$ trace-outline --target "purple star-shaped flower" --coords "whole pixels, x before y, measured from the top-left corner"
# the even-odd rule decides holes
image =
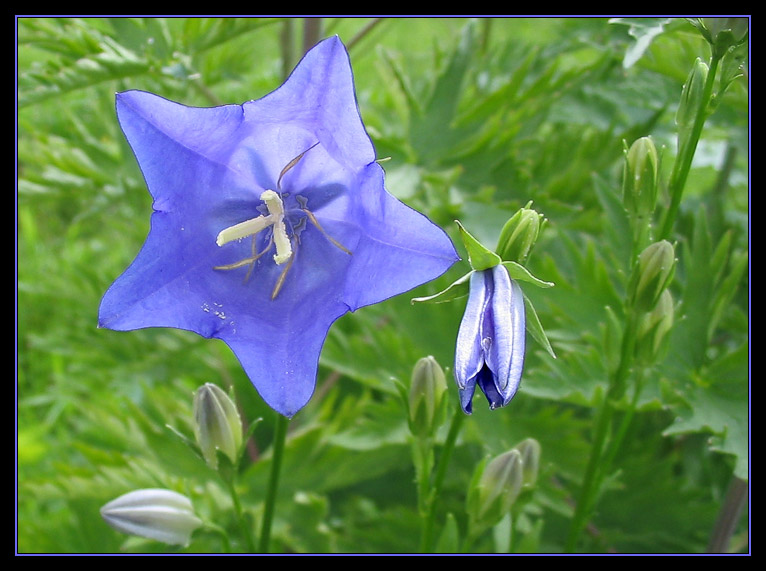
[[[150,233],[136,259],[105,293],[99,311],[99,326],[119,330],[153,327],[175,327],[222,340],[232,349],[264,400],[278,412],[290,418],[308,402],[314,389],[320,351],[331,323],[347,312],[382,301],[440,276],[459,258],[446,232],[390,195],[384,188],[384,174],[358,112],[349,57],[340,39],[331,36],[309,51],[280,89],[256,101],[213,108],[189,108],[146,92],[130,91],[116,95],[118,120],[135,154],[154,202]]]
[[[470,414],[472,410],[472,401],[477,384],[486,397],[492,409],[507,405],[516,393],[520,384],[523,369],[525,346],[525,310],[523,294],[517,283],[511,279],[505,267],[499,264],[490,269],[472,272],[470,279],[469,297],[458,334],[455,359],[455,376],[459,389],[461,406],[466,413]]]

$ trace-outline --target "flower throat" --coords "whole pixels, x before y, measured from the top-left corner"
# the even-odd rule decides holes
[[[267,190],[261,193],[260,198],[264,203],[268,213],[236,224],[220,231],[215,242],[219,247],[252,235],[251,255],[234,263],[215,267],[214,270],[231,270],[248,266],[245,282],[249,280],[257,261],[274,247],[273,259],[276,264],[284,267],[278,278],[271,295],[272,300],[276,298],[283,285],[288,272],[292,265],[300,240],[299,236],[307,219],[335,246],[347,254],[353,253],[326,233],[314,215],[307,207],[306,198],[299,195],[295,197],[301,212],[306,216],[297,224],[291,225],[292,235],[288,235],[285,219],[286,214],[283,199],[288,194],[281,192],[281,180],[303,157],[306,153],[320,143],[317,142],[294,158],[281,170],[277,182],[277,191]],[[259,233],[267,229],[271,230],[265,247],[258,252],[256,237]]]

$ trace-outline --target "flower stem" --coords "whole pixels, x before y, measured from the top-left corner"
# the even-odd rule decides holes
[[[258,547],[258,551],[262,553],[268,553],[270,541],[272,524],[277,494],[284,449],[289,419],[279,414],[277,414],[273,445],[272,461],[271,470],[266,497]]]
[[[241,529],[245,544],[245,547],[249,553],[255,551],[252,532],[245,518],[236,488],[236,475],[232,475],[232,477],[226,480],[233,503],[238,523]]]
[[[623,337],[620,361],[610,381],[610,385],[600,404],[592,446],[579,498],[572,519],[565,547],[567,552],[574,552],[580,537],[594,508],[604,475],[609,472],[605,460],[613,458],[616,453],[614,446],[609,453],[607,447],[609,435],[611,431],[615,409],[614,404],[620,400],[625,393],[626,381],[629,374],[634,352],[636,328],[636,319],[632,312],[628,312],[626,328]],[[628,427],[623,427],[620,431],[619,440],[613,442],[620,442]],[[638,399],[633,399],[633,407]]]
[[[435,470],[435,474],[430,492],[426,501],[426,514],[423,522],[423,526],[420,549],[422,553],[427,553],[431,552],[433,540],[433,530],[435,521],[436,509],[436,500],[440,494],[452,453],[465,417],[466,416],[459,405],[456,409],[451,421],[449,431],[447,436]]]
[[[676,218],[680,203],[696,149],[709,109],[718,66],[722,56],[713,51],[703,91],[703,97],[697,112],[688,143],[679,148],[679,154],[674,164],[668,187],[671,202],[662,221],[661,228],[658,239],[665,239],[669,237]]]

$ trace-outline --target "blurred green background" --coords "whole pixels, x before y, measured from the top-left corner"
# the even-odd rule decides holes
[[[337,33],[349,48],[361,114],[386,170],[388,191],[426,214],[456,238],[455,219],[493,246],[504,221],[529,200],[549,221],[528,265],[537,276],[557,283],[553,290],[526,289],[559,357],[554,361],[530,340],[521,391],[507,408],[490,412],[478,399],[459,441],[445,485],[439,518],[453,512],[460,525],[468,482],[476,462],[532,436],[542,444],[541,483],[521,522],[518,550],[560,552],[588,453],[594,405],[604,388],[608,363],[607,306],[620,313],[630,253],[619,196],[624,143],[650,134],[661,151],[665,179],[675,153],[674,115],[684,81],[696,57],[708,58],[709,48],[696,29],[683,19],[523,18],[476,20],[461,18],[327,18],[311,21],[258,18],[18,18],[17,551],[21,553],[174,552],[178,549],[117,534],[101,520],[97,508],[120,494],[140,487],[167,487],[189,495],[202,518],[233,528],[229,500],[216,476],[166,425],[191,436],[191,393],[206,381],[233,388],[248,420],[261,417],[240,482],[249,514],[258,514],[267,476],[273,418],[224,344],[181,331],[160,329],[120,333],[96,328],[99,297],[137,254],[148,231],[151,199],[114,115],[114,92],[130,89],[148,90],[187,105],[206,106],[257,99],[278,87],[311,39]],[[704,552],[721,516],[733,510],[726,491],[748,479],[748,76],[735,80],[705,125],[673,237],[680,264],[672,290],[679,309],[667,357],[650,374],[629,439],[619,454],[582,549],[597,552]],[[464,261],[435,283],[340,319],[331,330],[322,355],[317,394],[291,424],[274,535],[278,551],[387,553],[417,551],[418,520],[405,414],[395,383],[407,381],[416,359],[429,354],[449,368],[464,302],[412,306],[409,298],[437,292],[469,269]],[[735,513],[729,551],[748,552],[747,509]],[[187,551],[220,551],[217,535],[200,530]],[[491,553],[499,544],[490,532],[479,547]]]

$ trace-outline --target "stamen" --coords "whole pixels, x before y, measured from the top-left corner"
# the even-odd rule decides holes
[[[295,253],[293,252],[287,261],[287,263],[280,274],[271,295],[271,300],[274,300],[277,296],[283,285],[285,281],[287,274],[291,267],[295,258]]]
[[[277,184],[277,188],[281,190],[281,181],[284,175],[296,165],[303,157],[307,152],[319,144],[319,141],[294,158],[282,169],[278,178]]]
[[[342,251],[349,255],[352,255],[352,252],[346,248],[336,240],[329,235],[321,226],[316,218],[312,212],[305,208],[302,208],[302,211],[306,213],[307,217],[311,222],[331,243]]]

